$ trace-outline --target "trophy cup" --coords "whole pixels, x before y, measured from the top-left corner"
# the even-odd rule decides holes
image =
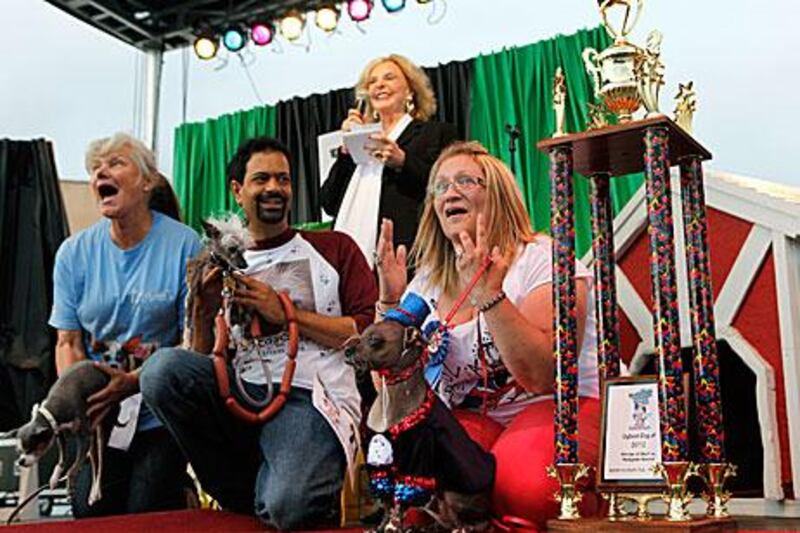
[[[660,59],[661,34],[655,30],[649,35],[647,48],[643,49],[628,41],[627,37],[633,29],[642,11],[644,0],[603,0],[600,7],[604,27],[614,39],[614,44],[602,52],[589,47],[583,51],[583,59],[587,70],[593,79],[596,97],[623,123],[631,121],[632,115],[644,105],[647,112],[647,117],[659,116],[658,97],[660,88],[664,83],[664,66]],[[624,8],[621,25],[615,28],[611,21],[610,12],[617,7]]]

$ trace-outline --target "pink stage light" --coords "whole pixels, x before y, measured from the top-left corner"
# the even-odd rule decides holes
[[[354,22],[361,22],[369,18],[373,5],[372,0],[348,0],[347,7],[348,14]]]
[[[256,22],[251,27],[251,38],[254,44],[258,46],[265,46],[269,44],[273,41],[275,33],[274,27],[271,23],[265,22]]]

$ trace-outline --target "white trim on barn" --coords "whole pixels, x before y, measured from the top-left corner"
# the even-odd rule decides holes
[[[781,341],[787,419],[791,421],[800,420],[800,392],[798,388],[800,381],[800,320],[800,310],[789,302],[800,303],[800,244],[779,232],[773,232],[773,243],[775,262],[776,288],[779,297],[779,322]],[[800,491],[800,423],[790,423],[789,428],[790,455],[793,467],[793,485],[795,492]]]

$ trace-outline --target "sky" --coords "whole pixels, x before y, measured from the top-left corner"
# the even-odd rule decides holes
[[[171,176],[174,129],[184,120],[199,121],[255,106],[353,85],[362,66],[373,57],[399,51],[424,67],[468,58],[514,46],[521,46],[562,33],[566,34],[600,23],[595,0],[439,0],[423,6],[409,0],[405,10],[391,15],[378,5],[360,31],[345,15],[336,34],[326,35],[311,24],[301,46],[285,43],[246,54],[255,91],[238,57],[230,57],[227,66],[197,60],[192,54],[174,50],[164,55],[157,150],[160,167]],[[670,111],[678,83],[693,80],[699,94],[694,135],[715,155],[708,167],[800,187],[800,173],[793,157],[799,148],[800,100],[795,93],[800,83],[800,34],[795,26],[800,18],[800,0],[648,0],[632,40],[643,43],[648,32],[657,27],[662,33],[667,85],[662,92],[662,110]],[[1,0],[0,16],[0,138],[29,139],[43,137],[53,140],[60,177],[84,180],[83,152],[90,141],[117,131],[139,132],[141,121],[136,114],[142,54],[133,48],[69,16],[41,0]],[[187,73],[187,92],[182,91],[184,65]]]

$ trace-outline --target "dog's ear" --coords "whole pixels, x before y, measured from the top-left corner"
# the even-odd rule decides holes
[[[221,235],[221,233],[217,227],[210,223],[202,219],[201,223],[207,236],[212,239],[218,239]]]
[[[361,340],[361,336],[357,334],[350,336],[340,347],[339,350],[345,350],[355,348]]]
[[[48,425],[35,425],[32,432],[31,431],[30,437],[40,437],[53,432],[52,428]]]
[[[20,428],[16,428],[6,432],[0,433],[0,439],[12,439],[16,438]]]
[[[138,348],[140,344],[142,339],[142,334],[136,336],[125,342],[123,346],[123,350],[127,353],[132,353]]]
[[[93,337],[92,336],[91,345],[91,350],[95,353],[100,353],[108,351],[108,344]]]
[[[417,346],[419,347],[424,346],[425,342],[424,338],[419,329],[413,326],[409,326],[405,328],[404,337],[404,344],[406,347],[413,346]]]

